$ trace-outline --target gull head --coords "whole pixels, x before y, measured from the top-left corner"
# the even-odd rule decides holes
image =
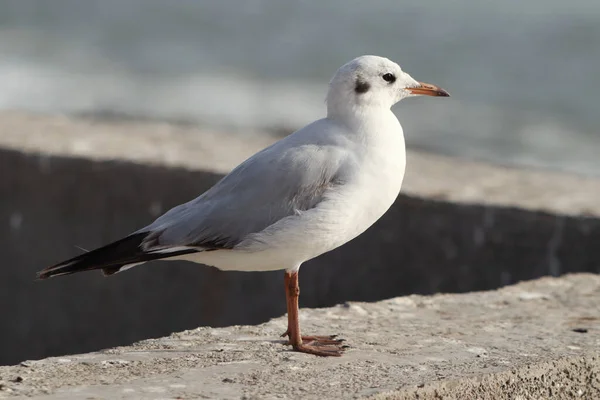
[[[435,85],[417,81],[401,69],[399,65],[384,57],[366,55],[354,59],[339,68],[330,82],[327,98],[328,109],[330,112],[334,110],[339,111],[364,107],[371,108],[390,108],[399,101],[407,97],[426,95],[430,96],[449,97],[449,93]]]

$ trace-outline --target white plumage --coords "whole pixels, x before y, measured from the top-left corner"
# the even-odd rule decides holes
[[[403,98],[416,95],[448,96],[446,92],[435,86],[418,82],[390,60],[375,56],[361,56],[342,66],[332,78],[327,95],[327,116],[308,125],[256,154],[241,164],[210,189],[195,199],[170,210],[152,223],[120,241],[48,268],[39,273],[41,278],[100,268],[109,275],[155,259],[182,259],[214,266],[223,270],[260,271],[284,269],[295,272],[303,262],[340,246],[362,233],[386,212],[399,194],[405,170],[406,154],[402,127],[390,108]]]
[[[288,322],[287,336],[294,350],[321,356],[340,356],[344,349],[342,341],[330,336],[301,336],[298,315],[298,270],[303,262],[340,246],[364,232],[387,211],[399,194],[405,170],[406,157],[403,130],[390,108],[403,98],[415,95],[448,96],[447,92],[433,85],[417,82],[389,59],[373,56],[361,56],[342,66],[331,80],[327,98],[327,116],[308,125],[256,154],[241,164],[209,190],[189,202],[173,208],[149,225],[118,241],[45,269],[38,274],[41,279],[100,268],[105,275],[111,275],[148,261],[159,259],[182,259],[214,266],[223,270],[260,271],[284,269]]]

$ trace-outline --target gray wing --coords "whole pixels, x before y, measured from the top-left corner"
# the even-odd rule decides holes
[[[288,137],[263,150],[241,164],[210,189],[195,199],[172,209],[139,232],[151,232],[144,244],[144,249],[173,248],[181,246],[214,249],[232,248],[249,234],[259,232],[283,218],[314,207],[323,200],[324,193],[333,186],[341,184],[346,178],[347,164],[352,163],[353,157],[346,147],[332,141],[316,144],[306,143],[307,136]]]

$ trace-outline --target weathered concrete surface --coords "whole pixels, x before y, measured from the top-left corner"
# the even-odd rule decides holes
[[[226,328],[200,328],[101,352],[75,355],[23,363],[17,366],[0,367],[0,397],[27,396],[42,399],[189,399],[194,398],[245,399],[337,399],[371,397],[377,399],[600,399],[600,277],[589,273],[525,282],[494,291],[463,294],[401,297],[374,303],[351,303],[327,309],[307,309],[300,311],[304,332],[321,333],[337,333],[348,340],[350,348],[342,358],[325,359],[291,352],[277,337],[286,327],[285,318],[279,318],[258,326],[237,326]]]
[[[11,364],[27,359],[97,350],[196,327],[261,323],[286,312],[281,273],[222,273],[214,269],[183,263],[155,263],[106,279],[96,272],[34,283],[35,271],[79,252],[75,245],[91,248],[121,237],[148,223],[161,212],[206,190],[228,169],[273,139],[262,136],[219,135],[190,127],[148,123],[117,123],[0,113],[0,190],[0,240],[3,260],[0,266],[0,343],[0,364]],[[461,292],[494,288],[521,280],[576,271],[600,272],[600,222],[599,181],[566,175],[506,169],[411,152],[405,188],[411,196],[401,196],[384,218],[365,234],[339,249],[305,264],[300,275],[302,307],[325,307],[349,301],[374,301],[412,293]]]

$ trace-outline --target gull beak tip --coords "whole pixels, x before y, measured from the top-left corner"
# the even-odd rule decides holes
[[[411,94],[418,95],[422,95],[438,97],[450,97],[450,94],[445,90],[438,86],[429,83],[419,82],[420,86],[408,89]]]

